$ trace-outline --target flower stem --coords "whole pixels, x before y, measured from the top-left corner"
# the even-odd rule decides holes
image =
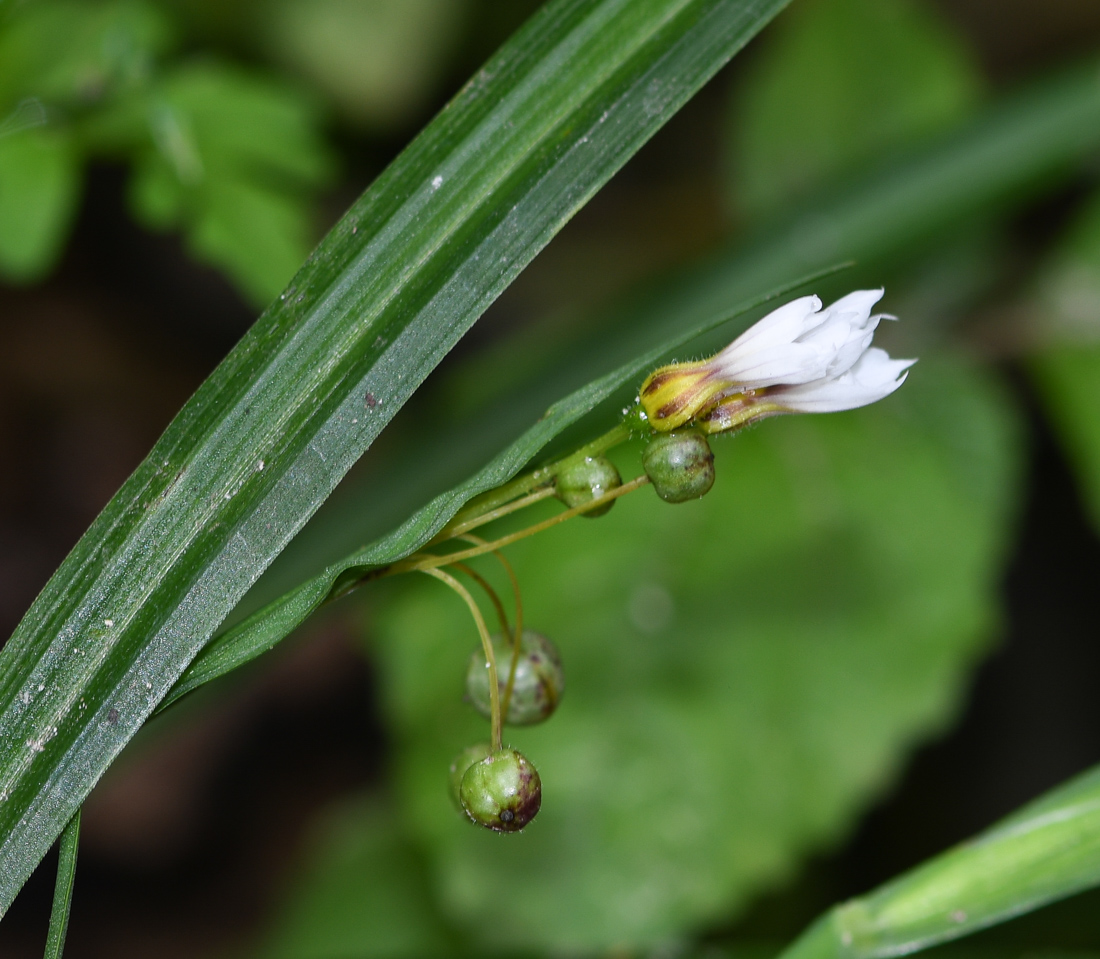
[[[498,673],[492,643],[484,619],[476,602],[465,587],[451,575],[433,567],[428,567],[420,570],[441,581],[457,593],[466,603],[475,621],[481,640],[489,673],[489,686],[491,722],[491,742],[494,753],[502,748],[502,721]]]
[[[577,515],[587,512],[649,483],[649,477],[643,474],[634,479],[584,504],[568,509],[545,520],[482,545],[444,555],[426,554],[416,554],[390,566],[379,574],[387,576],[417,570],[426,571],[494,551],[565,521]]]
[[[503,636],[510,636],[511,630],[503,604],[495,589],[476,570],[464,563],[458,562],[453,564],[455,568],[469,576],[482,587],[492,603],[496,612]]]
[[[445,526],[430,543],[434,543],[453,538],[462,538],[463,533],[488,523],[554,495],[554,489],[550,486],[546,486],[529,493],[522,497],[456,524]]]
[[[523,605],[518,579],[511,564],[500,550],[493,550],[494,554],[503,566],[510,580],[512,586],[516,613],[515,631],[512,637],[512,651],[507,681],[505,687],[502,704],[502,719],[507,722],[521,647],[521,642],[523,631]],[[478,546],[485,545],[486,541],[474,535],[465,534],[457,537]],[[504,635],[508,634],[507,626],[504,627]]]
[[[540,467],[474,499],[455,515],[436,537],[435,541],[446,539],[490,520],[482,519],[506,504],[539,490],[538,500],[552,494],[552,482],[563,463],[574,458],[599,455],[630,438],[631,432],[626,423],[622,423],[564,457],[544,467]],[[507,514],[502,512],[490,518]],[[541,492],[540,487],[544,487],[547,492]]]

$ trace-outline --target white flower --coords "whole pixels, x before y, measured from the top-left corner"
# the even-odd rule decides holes
[[[796,412],[828,412],[857,408],[884,398],[900,386],[914,360],[892,360],[884,350],[870,347],[874,332],[881,320],[895,317],[870,312],[883,294],[881,290],[855,291],[823,309],[819,297],[809,296],[790,302],[767,315],[720,352],[706,361],[670,365],[653,372],[642,386],[639,399],[651,425],[660,430],[670,430],[691,422],[708,432],[728,430],[764,416]]]

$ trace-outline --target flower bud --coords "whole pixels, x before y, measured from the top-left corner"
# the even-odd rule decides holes
[[[555,487],[557,496],[570,508],[585,504],[621,485],[621,478],[617,469],[611,461],[602,456],[581,458],[564,466],[557,475]],[[581,514],[591,518],[605,515],[615,503],[611,501],[606,504]]]
[[[522,634],[512,693],[505,722],[514,725],[532,725],[547,719],[555,710],[564,690],[564,676],[559,651],[548,638],[532,630],[525,629]],[[489,677],[483,650],[479,646],[471,655],[466,681],[467,695],[476,709],[486,717],[490,716]],[[512,656],[512,643],[501,638],[499,633],[491,637],[498,668],[498,679],[500,695],[503,702]]]
[[[710,490],[715,478],[713,456],[706,438],[695,429],[655,435],[650,441],[643,454],[643,467],[658,495],[667,502],[678,503],[701,497]]]
[[[541,804],[541,781],[535,767],[516,750],[506,748],[493,753],[470,766],[463,777],[460,788],[460,799],[463,808],[472,821],[497,832],[512,832],[520,830],[536,816]]]
[[[460,794],[462,780],[466,772],[471,766],[487,757],[492,751],[491,745],[485,741],[465,748],[452,762],[449,769],[450,794],[457,808],[462,809]]]

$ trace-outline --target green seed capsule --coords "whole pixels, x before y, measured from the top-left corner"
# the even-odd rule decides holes
[[[523,630],[511,698],[504,722],[515,725],[532,725],[544,721],[554,712],[564,691],[564,675],[559,651],[548,638],[532,630]],[[476,709],[486,717],[490,716],[490,685],[484,652],[479,645],[471,655],[466,678],[467,695]],[[504,640],[499,633],[491,636],[498,673],[498,683],[502,706],[513,653],[511,640]]]
[[[536,816],[541,804],[541,781],[536,769],[525,757],[513,749],[505,748],[470,766],[463,777],[460,788],[461,805],[472,821],[497,832],[512,832],[520,830]]]
[[[557,476],[555,486],[557,496],[570,508],[582,505],[620,486],[621,478],[617,468],[606,457],[598,456],[585,458],[565,466]],[[614,500],[580,515],[592,518],[606,514],[614,504]]]
[[[658,495],[667,502],[678,503],[701,497],[710,490],[715,478],[713,456],[705,436],[694,430],[687,430],[655,435],[650,441],[643,455],[643,467]]]
[[[452,761],[449,772],[451,798],[459,809],[463,809],[460,795],[461,783],[466,772],[471,766],[487,757],[492,751],[491,745],[485,741],[466,748]]]

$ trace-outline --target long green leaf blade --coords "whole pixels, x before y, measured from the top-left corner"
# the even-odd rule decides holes
[[[0,907],[5,911],[26,878],[97,780],[247,589],[328,494],[442,356],[563,224],[699,87],[785,5],[788,0],[555,0],[509,41],[332,230],[283,294],[194,396],[53,577],[0,655]]]
[[[44,959],[61,959],[66,941],[76,869],[80,830],[81,814],[79,808],[62,831],[59,846],[58,862],[54,896],[44,955]]]
[[[866,896],[834,908],[782,954],[781,959],[875,959],[906,954],[971,933],[1100,883],[1100,771],[1097,767],[1035,801],[976,838],[937,857]]]

